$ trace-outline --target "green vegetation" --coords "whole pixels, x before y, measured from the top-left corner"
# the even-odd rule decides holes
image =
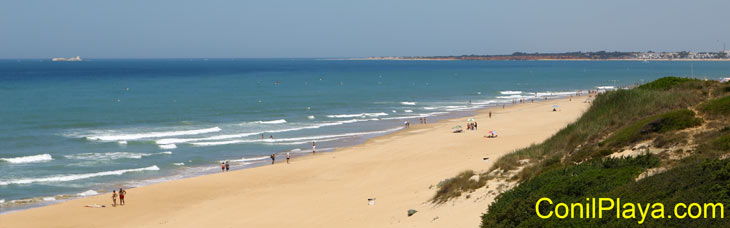
[[[433,203],[442,203],[454,198],[461,196],[462,192],[471,192],[475,190],[484,186],[487,180],[486,176],[480,175],[477,181],[471,178],[476,175],[471,169],[466,171],[462,172],[455,177],[447,179],[438,184],[438,189],[431,201]]]
[[[561,221],[553,219],[544,220],[536,216],[535,205],[538,200],[543,197],[548,197],[554,202],[577,202],[584,203],[586,197],[608,197],[605,193],[611,191],[617,186],[629,185],[641,172],[658,164],[659,160],[653,156],[644,155],[633,158],[616,158],[603,160],[599,159],[564,169],[554,169],[546,172],[500,195],[495,202],[489,208],[489,213],[482,215],[482,227],[513,227],[517,226],[528,227],[534,227],[570,224],[571,221]],[[541,208],[541,214],[548,214],[548,207]]]
[[[712,116],[722,115],[723,116],[730,116],[730,96],[726,96],[718,99],[714,99],[707,102],[701,106],[701,111]]]
[[[700,82],[700,80],[696,79],[687,78],[673,77],[664,77],[643,85],[639,86],[639,89],[660,90],[667,90],[689,82]]]
[[[602,145],[613,148],[629,145],[629,144],[650,138],[654,136],[653,133],[664,133],[683,129],[698,126],[702,124],[702,119],[695,117],[695,113],[693,111],[686,109],[682,109],[662,114],[655,115],[638,121],[623,128],[617,131],[606,140],[599,144]]]
[[[539,198],[547,197],[555,202],[584,203],[586,198],[621,198],[621,202],[648,203],[664,203],[667,214],[673,213],[673,206],[677,203],[723,203],[726,211],[730,210],[730,159],[721,159],[730,155],[730,129],[727,125],[730,114],[730,99],[728,86],[719,82],[673,77],[665,77],[630,90],[621,90],[604,93],[595,98],[594,103],[579,120],[563,129],[544,142],[514,152],[498,160],[490,171],[497,169],[505,171],[523,168],[513,179],[521,182],[518,186],[500,195],[482,218],[482,227],[593,227],[597,226],[620,227],[704,227],[708,226],[730,227],[730,219],[647,219],[642,225],[633,219],[618,219],[614,216],[608,216],[601,219],[541,219],[536,215],[535,204]],[[652,140],[653,146],[668,149],[658,155],[645,154],[632,158],[607,158],[615,151],[630,147],[643,140]],[[667,171],[635,181],[640,174],[657,166]],[[546,205],[538,209],[545,214],[551,209]],[[682,147],[671,149],[675,146],[690,146],[686,152]],[[671,159],[670,153],[683,155]],[[701,126],[688,132],[681,130]],[[530,164],[519,163],[525,159],[529,160]],[[693,110],[698,110],[701,115],[697,115]]]
[[[660,119],[675,118],[683,119],[689,116],[687,111],[680,111],[698,104],[709,98],[709,90],[718,83],[707,82],[691,79],[686,80],[674,78],[666,79],[657,79],[662,82],[653,84],[647,87],[641,87],[629,90],[621,90],[608,92],[597,97],[593,104],[579,120],[563,129],[544,142],[514,152],[499,159],[491,169],[514,170],[521,166],[520,160],[527,159],[538,163],[523,170],[518,177],[521,181],[539,174],[542,170],[561,166],[561,162],[568,163],[581,162],[592,158],[601,157],[611,153],[613,148],[606,148],[599,145],[608,135],[632,123],[647,119],[647,116],[655,116]],[[658,121],[660,129],[671,129],[670,124]],[[691,125],[692,118],[687,118],[687,123],[681,124],[685,126]],[[674,113],[669,116],[660,116],[665,113]],[[668,90],[655,88],[673,88]],[[675,81],[683,81],[677,85]]]
[[[499,196],[496,202],[490,206],[488,212],[482,216],[482,227],[652,227],[730,227],[730,220],[724,219],[716,219],[654,219],[647,217],[642,224],[638,223],[640,218],[634,219],[616,218],[614,209],[601,219],[559,219],[554,216],[548,219],[541,219],[536,215],[535,204],[540,197],[548,197],[554,202],[553,206],[559,202],[570,203],[586,203],[585,198],[620,198],[622,203],[662,203],[665,208],[665,215],[673,215],[674,206],[678,203],[723,203],[726,214],[730,207],[730,161],[713,159],[709,160],[699,160],[694,157],[683,160],[681,166],[653,176],[636,181],[633,179],[643,170],[658,165],[658,160],[653,156],[646,155],[633,158],[598,160],[570,167],[564,170],[552,170],[534,178]],[[544,215],[554,207],[541,203],[540,212]]]

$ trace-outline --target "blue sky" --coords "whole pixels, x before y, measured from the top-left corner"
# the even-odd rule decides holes
[[[605,1],[583,0],[517,0],[505,1],[483,0],[369,0],[365,1],[331,0],[286,0],[238,1],[139,0],[117,1],[82,0],[1,0],[0,5],[0,58],[40,58],[80,56],[90,58],[152,58],[307,57],[342,57],[487,54],[507,54],[518,51],[526,52],[596,51],[600,50],[637,51],[719,51],[724,43],[730,43],[730,0],[701,0],[691,1],[669,0],[617,0]]]

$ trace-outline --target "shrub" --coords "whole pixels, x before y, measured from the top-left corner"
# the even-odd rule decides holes
[[[651,133],[665,133],[701,125],[703,121],[699,118],[696,118],[693,111],[686,109],[678,110],[652,116],[642,119],[619,130],[606,139],[602,144],[608,147],[614,148],[628,145],[635,142],[646,139],[652,136]]]
[[[642,85],[638,87],[639,89],[656,90],[668,90],[676,87],[681,84],[688,82],[700,82],[700,80],[691,78],[671,77],[663,77],[646,84]]]
[[[486,180],[483,176],[479,176],[478,180],[471,179],[475,174],[472,170],[468,170],[462,172],[456,176],[452,178],[447,179],[438,184],[438,189],[435,195],[432,197],[431,202],[439,204],[446,202],[451,199],[461,196],[462,193],[467,192],[471,192],[477,189],[482,187],[486,184]]]
[[[702,104],[700,108],[703,113],[708,114],[712,116],[719,116],[717,115],[725,116],[730,116],[730,96],[726,96],[721,98],[711,100],[703,104]]]

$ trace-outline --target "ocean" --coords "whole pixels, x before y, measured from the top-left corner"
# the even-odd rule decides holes
[[[579,90],[631,86],[665,76],[691,76],[713,80],[730,76],[730,62],[552,61],[380,61],[358,60],[278,59],[91,59],[81,62],[52,62],[48,60],[0,60],[0,211],[5,212],[52,203],[67,199],[109,192],[113,189],[135,187],[163,181],[220,172],[220,161],[230,161],[234,170],[267,164],[271,153],[300,155],[311,154],[311,142],[317,142],[318,152],[332,151],[337,148],[361,143],[369,138],[401,130],[405,120],[417,125],[419,117],[427,117],[429,121],[466,115],[477,109],[512,103],[514,99],[553,98],[572,95]]]

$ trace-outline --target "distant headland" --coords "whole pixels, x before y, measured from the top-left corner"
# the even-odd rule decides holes
[[[472,55],[450,56],[413,56],[391,57],[380,57],[354,58],[351,60],[618,60],[641,61],[730,61],[730,51],[725,50],[717,52],[691,52],[687,51],[673,52],[608,52],[604,51],[592,52],[576,52],[554,53],[530,53],[516,52],[510,55]]]

